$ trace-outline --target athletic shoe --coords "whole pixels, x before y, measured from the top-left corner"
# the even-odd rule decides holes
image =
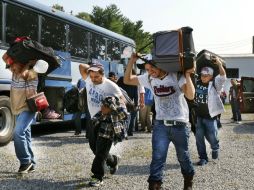
[[[28,173],[33,173],[35,170],[35,168],[33,164],[32,166],[28,171]]]
[[[114,167],[110,167],[110,174],[113,174],[111,175],[115,174],[118,169],[120,160],[120,156],[114,155],[113,155],[116,160],[116,165]]]
[[[197,164],[197,165],[202,166],[206,165],[208,162],[206,159],[200,159],[200,160]]]
[[[103,181],[98,179],[94,177],[93,176],[90,180],[89,185],[92,187],[98,187],[103,184]]]
[[[212,151],[212,159],[217,159],[218,157],[218,153],[219,155],[218,151]]]
[[[18,172],[18,173],[23,174],[28,173],[28,172],[33,165],[31,162],[27,164],[21,164],[19,169]]]

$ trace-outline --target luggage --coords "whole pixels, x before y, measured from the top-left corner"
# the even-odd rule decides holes
[[[165,31],[158,32],[154,34],[153,35],[153,44],[154,42],[152,53],[152,58],[156,66],[168,72],[173,72],[184,71],[193,67],[195,59],[195,51],[193,39],[192,34],[193,29],[189,27],[183,27],[177,30]]]
[[[222,57],[221,57],[218,55],[210,51],[203,49],[205,50],[200,51],[197,55],[196,61],[197,73],[198,74],[200,74],[202,68],[206,66],[213,68],[214,72],[213,76],[215,77],[216,76],[219,74],[219,69],[217,65],[213,63],[212,59],[215,57],[218,57],[222,62],[224,68],[226,69],[226,64]]]
[[[46,47],[39,43],[39,42],[32,40],[28,37],[18,37],[20,38],[16,38],[15,42],[13,43],[7,51],[7,55],[9,56],[16,61],[17,61],[23,64],[27,64],[30,60],[37,60],[41,59],[49,63],[49,67],[46,73],[47,74],[54,70],[55,69],[60,66],[59,61],[54,51],[51,47]]]
[[[79,91],[77,87],[74,87],[72,88],[65,93],[63,100],[64,108],[65,108],[67,112],[72,113],[78,112],[80,111],[79,106]]]

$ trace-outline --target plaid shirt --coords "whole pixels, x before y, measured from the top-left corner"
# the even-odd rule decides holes
[[[127,125],[127,113],[125,109],[121,107],[119,107],[114,111],[112,111],[110,115],[102,115],[101,111],[96,114],[95,115],[92,119],[93,128],[94,127],[98,127],[99,130],[98,135],[101,137],[109,139],[115,142],[116,143],[120,141],[124,138],[124,133],[126,129]]]

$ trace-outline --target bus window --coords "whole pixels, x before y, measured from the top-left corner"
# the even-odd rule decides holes
[[[18,36],[28,36],[36,40],[38,39],[38,15],[31,11],[11,4],[7,4],[6,9],[6,42],[9,43],[13,42],[14,39]]]
[[[43,16],[42,21],[42,22],[41,43],[45,46],[49,46],[56,50],[65,51],[66,51],[66,27],[65,23],[47,16]]]
[[[91,55],[90,53],[91,58],[93,58],[101,60],[105,60],[105,42],[106,42],[104,38],[101,36],[97,34],[93,33],[91,33],[91,48],[92,46],[91,51]]]
[[[0,43],[2,43],[2,30],[3,26],[2,19],[1,20],[0,18]],[[1,18],[2,18],[3,18],[3,17],[2,13],[3,15],[2,11],[2,7],[3,9],[2,4],[0,1],[0,14]]]
[[[87,60],[88,56],[88,32],[83,29],[80,28],[75,26],[70,25],[69,36],[69,44],[68,44],[71,55],[75,57],[86,58]]]
[[[108,55],[109,60],[113,61],[114,60],[120,61],[121,53],[120,48],[120,44],[119,42],[111,41],[113,40],[108,40],[107,53],[107,57]]]

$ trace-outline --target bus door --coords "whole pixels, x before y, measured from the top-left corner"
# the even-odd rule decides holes
[[[241,77],[240,88],[239,86],[240,96],[239,98],[241,111],[243,113],[254,113],[254,78],[250,77]]]
[[[44,78],[43,77],[39,79],[39,89],[44,92],[50,105],[49,108],[50,109],[55,112],[61,114],[61,117],[56,119],[65,120],[64,104],[63,100],[66,92],[67,91],[72,88],[72,84],[71,83],[72,79],[71,74],[71,57],[69,53],[64,52],[56,51],[56,53],[60,58],[61,62],[60,67],[57,68],[49,74]],[[42,113],[42,118],[44,121],[47,120],[55,119],[56,118],[51,118],[51,116],[46,114],[45,117]]]

